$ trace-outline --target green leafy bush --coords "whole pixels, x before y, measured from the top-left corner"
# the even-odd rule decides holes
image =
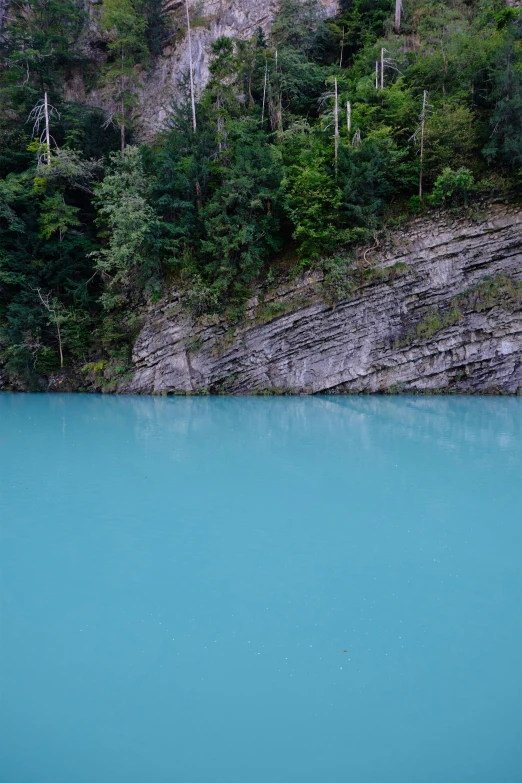
[[[472,191],[474,187],[474,179],[470,170],[464,167],[455,171],[447,166],[436,180],[431,196],[431,200],[433,204],[451,203],[467,205],[469,195]]]

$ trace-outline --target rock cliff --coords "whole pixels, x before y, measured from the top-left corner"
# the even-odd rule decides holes
[[[278,4],[278,0],[200,0],[196,2],[189,0],[190,13],[195,22],[192,32],[192,51],[195,81],[199,92],[207,84],[209,77],[209,60],[210,44],[221,36],[244,39],[251,38],[260,26],[267,34]],[[179,95],[181,85],[189,70],[188,43],[185,34],[185,0],[167,0],[164,5],[165,13],[178,16],[181,22],[183,34],[174,44],[166,47],[147,77],[140,95],[140,110],[142,119],[142,135],[149,137],[162,128],[168,116],[172,101]],[[338,0],[320,0],[325,14],[336,14]]]
[[[473,219],[440,214],[428,219],[417,219],[391,233],[381,247],[362,253],[354,271],[354,290],[334,306],[326,302],[320,273],[309,273],[296,282],[288,282],[264,297],[251,299],[243,322],[233,327],[216,318],[195,320],[184,312],[175,292],[151,309],[134,349],[135,374],[120,391],[135,393],[260,393],[266,391],[297,393],[337,392],[342,393],[399,391],[522,392],[522,207],[495,204]]]
[[[162,7],[168,38],[161,54],[155,57],[150,68],[143,76],[142,83],[137,95],[136,130],[139,141],[150,141],[156,133],[164,128],[170,114],[172,103],[181,97],[189,71],[189,51],[188,47],[185,0],[163,0]],[[188,0],[192,32],[192,56],[196,88],[198,95],[209,81],[210,44],[221,36],[243,39],[251,38],[260,26],[267,35],[280,0]],[[101,68],[105,60],[105,38],[99,27],[100,0],[86,0],[88,24],[84,32],[83,41],[86,56]],[[83,71],[73,71],[65,86],[65,94],[68,99],[102,107],[110,111],[112,105],[102,86],[95,89],[86,87]],[[319,0],[319,6],[325,16],[334,15],[338,9],[338,0]],[[9,0],[0,0],[0,20],[2,8]]]

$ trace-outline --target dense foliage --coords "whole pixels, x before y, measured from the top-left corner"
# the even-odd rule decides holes
[[[15,0],[10,4],[0,44],[0,362],[5,372],[29,385],[69,364],[109,363],[113,373],[124,372],[142,305],[160,295],[163,286],[174,283],[183,291],[183,301],[196,315],[224,310],[236,318],[254,282],[272,277],[279,263],[336,265],[356,242],[367,240],[389,219],[437,204],[467,205],[474,196],[517,190],[522,166],[522,15],[519,10],[490,0],[405,0],[399,35],[394,30],[392,0],[343,0],[336,18],[323,20],[314,0],[283,0],[268,40],[260,29],[249,42],[219,38],[212,46],[209,82],[196,104],[197,128],[194,132],[188,85],[186,101],[173,105],[168,127],[151,145],[133,146],[139,93],[145,76],[168,37],[157,0],[103,0],[97,21],[104,38],[101,51],[89,52],[81,0]],[[109,112],[73,99],[71,86],[81,71],[86,90],[97,89]],[[45,111],[50,125],[49,142],[45,132]]]

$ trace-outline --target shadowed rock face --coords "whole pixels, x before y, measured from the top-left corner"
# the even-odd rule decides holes
[[[495,204],[479,220],[455,219],[440,215],[430,220],[418,219],[392,234],[383,248],[373,254],[373,270],[355,292],[332,308],[322,300],[320,274],[311,274],[295,283],[281,287],[261,305],[255,299],[250,302],[245,322],[234,328],[211,318],[197,323],[182,310],[176,293],[151,308],[134,348],[135,374],[121,391],[138,393],[211,392],[245,393],[269,390],[298,393],[454,390],[459,392],[522,391],[522,208]]]

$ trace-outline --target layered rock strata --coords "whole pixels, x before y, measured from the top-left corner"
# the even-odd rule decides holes
[[[257,393],[273,391],[291,393],[416,391],[495,392],[517,393],[522,390],[522,207],[497,204],[473,218],[452,218],[441,214],[429,219],[417,219],[391,233],[381,247],[362,254],[354,266],[354,288],[350,294],[333,305],[325,300],[322,276],[316,272],[281,286],[262,299],[254,297],[249,303],[244,320],[235,327],[218,318],[195,319],[184,311],[175,291],[151,309],[133,350],[134,374],[120,391],[135,393]]]

